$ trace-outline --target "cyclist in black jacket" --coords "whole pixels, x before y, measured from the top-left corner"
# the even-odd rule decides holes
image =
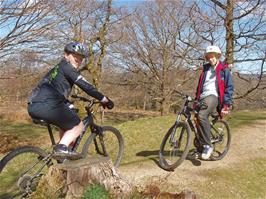
[[[83,60],[86,56],[86,51],[83,45],[78,42],[71,42],[64,47],[64,58],[54,68],[50,70],[33,90],[28,103],[28,113],[32,118],[41,119],[47,122],[58,126],[61,130],[60,134],[63,135],[59,143],[55,146],[53,151],[55,155],[71,156],[78,155],[76,152],[71,151],[68,147],[80,134],[84,126],[82,122],[67,100],[74,84],[79,87],[89,95],[101,101],[103,107],[113,107],[113,102],[101,93],[93,86],[89,83],[86,80],[77,70],[81,65]]]

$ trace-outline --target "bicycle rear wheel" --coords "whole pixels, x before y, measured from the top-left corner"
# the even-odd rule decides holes
[[[168,131],[164,137],[161,144],[159,154],[159,163],[162,168],[169,171],[173,170],[180,165],[187,156],[192,141],[191,132],[190,128],[188,127],[187,123],[183,122],[179,122],[178,125],[173,125]]]
[[[48,155],[46,152],[39,148],[26,146],[26,147],[17,148],[6,155],[0,162],[0,198],[6,198],[4,199],[13,198],[20,198],[25,197],[35,190],[37,186],[41,176],[46,172],[51,163],[51,160],[46,158]]]
[[[118,167],[121,161],[124,151],[124,142],[123,138],[121,134],[118,130],[113,127],[109,126],[105,126],[101,127],[103,131],[102,135],[98,135],[94,133],[91,134],[85,143],[82,150],[82,154],[85,156],[89,155],[94,156],[100,155],[102,156],[109,157],[112,162],[114,165],[114,167]]]
[[[231,141],[231,135],[229,127],[227,123],[228,122],[226,122],[222,120],[218,120],[214,122],[213,123],[211,126],[211,141],[214,147],[214,150],[210,158],[212,160],[219,160],[223,158],[227,153],[229,149]]]

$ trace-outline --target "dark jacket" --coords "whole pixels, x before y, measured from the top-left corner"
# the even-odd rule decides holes
[[[218,111],[220,112],[224,105],[226,105],[230,106],[232,103],[232,95],[234,90],[232,78],[231,73],[227,65],[220,61],[215,70],[216,72],[216,87],[218,95],[219,100]],[[208,64],[203,65],[203,69],[201,74],[199,80],[196,92],[196,100],[200,100],[200,96],[203,91],[203,87],[206,77],[207,72],[209,68],[211,66],[208,62]]]
[[[66,101],[69,96],[72,88],[74,84],[79,87],[89,95],[99,100],[102,100],[104,96],[92,85],[86,81],[86,80],[70,63],[65,60],[67,59],[62,59],[61,62],[48,72],[33,91],[31,96],[29,100],[31,102],[35,102],[58,101]]]

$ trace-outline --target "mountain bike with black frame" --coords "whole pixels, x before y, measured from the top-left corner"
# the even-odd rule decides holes
[[[26,146],[15,149],[5,156],[4,156],[0,162],[0,198],[24,198],[31,194],[36,188],[41,176],[45,174],[50,166],[56,163],[62,163],[65,161],[71,161],[64,158],[65,157],[60,158],[53,156],[53,153],[38,147]],[[105,156],[110,158],[114,165],[114,167],[118,167],[121,161],[124,151],[124,141],[120,131],[111,126],[101,126],[96,124],[94,120],[93,106],[97,104],[101,105],[99,101],[93,100],[80,96],[73,95],[72,97],[85,102],[86,117],[82,120],[85,126],[80,136],[77,138],[72,147],[72,151],[76,151],[80,145],[81,149],[80,158],[84,158],[88,156]],[[47,126],[52,146],[56,145],[51,124],[48,123],[42,120],[33,120],[34,123]],[[85,134],[89,133],[90,131],[89,137],[81,143]]]
[[[178,112],[176,120],[172,127],[168,130],[163,139],[160,147],[159,154],[159,163],[162,168],[168,171],[172,171],[180,165],[187,157],[191,151],[193,158],[199,157],[203,147],[204,135],[198,119],[198,113],[200,109],[206,108],[206,105],[195,100],[194,100],[189,96],[180,92],[178,92],[185,100],[184,104],[180,112]],[[219,114],[211,114],[211,142],[214,148],[210,160],[219,160],[223,158],[227,153],[230,147],[231,140],[231,136],[230,129],[228,123],[224,120],[220,119]],[[191,149],[192,142],[193,142],[195,149]],[[194,104],[196,108],[192,108],[190,104]],[[193,137],[192,131],[195,135]]]

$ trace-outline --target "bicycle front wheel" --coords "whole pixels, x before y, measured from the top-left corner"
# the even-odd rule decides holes
[[[211,126],[211,141],[214,147],[214,150],[210,158],[212,160],[219,160],[223,158],[227,153],[229,149],[231,141],[231,136],[229,127],[227,123],[228,122],[226,122],[222,120],[216,120]]]
[[[162,168],[166,170],[171,171],[173,170],[180,165],[187,156],[191,143],[192,139],[191,135],[191,131],[186,122],[179,122],[176,126],[176,124],[171,127],[166,134],[163,139],[160,147],[159,156],[159,163]]]
[[[109,157],[112,162],[114,165],[114,167],[118,167],[121,161],[124,151],[124,141],[122,136],[120,132],[116,128],[109,126],[105,126],[101,127],[103,131],[101,135],[100,135],[93,133],[91,134],[85,143],[82,150],[82,154],[85,156],[89,155],[91,156],[95,156],[99,155],[107,157]]]
[[[51,164],[51,160],[46,158],[49,156],[46,152],[39,148],[35,147],[26,146],[26,147],[17,148],[6,155],[0,162],[0,198],[6,198],[4,199],[13,198],[20,198],[25,197],[31,193],[35,190],[37,186],[41,176],[47,171],[50,164]]]

